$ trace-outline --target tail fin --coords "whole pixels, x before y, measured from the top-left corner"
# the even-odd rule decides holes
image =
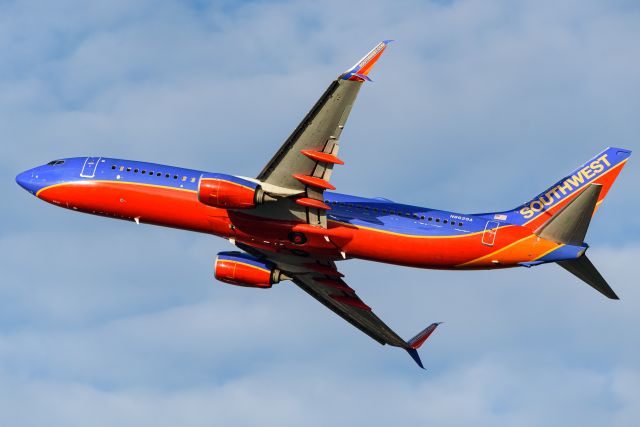
[[[542,238],[556,242],[556,243],[577,246],[582,246],[592,217],[595,211],[598,200],[601,193],[602,184],[590,184],[582,193],[567,204],[535,231],[535,234]]]
[[[493,218],[514,224],[523,225],[535,230],[566,206],[592,184],[599,184],[601,188],[595,206],[595,211],[607,194],[616,178],[631,154],[630,150],[610,147],[595,156],[570,174],[563,178],[531,200],[509,211],[492,213]]]

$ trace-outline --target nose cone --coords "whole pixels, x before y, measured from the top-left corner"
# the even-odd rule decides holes
[[[16,175],[16,183],[29,192],[35,195],[42,186],[39,182],[37,173],[35,169],[31,169]]]

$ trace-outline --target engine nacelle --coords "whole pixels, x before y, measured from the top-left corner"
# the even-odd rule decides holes
[[[276,268],[274,264],[267,261],[263,261],[248,254],[235,251],[233,252],[222,252],[218,254],[215,264],[215,275],[216,279],[226,283],[238,286],[261,288],[269,288],[275,283],[289,278]]]
[[[201,176],[198,188],[198,197],[200,202],[209,206],[228,209],[250,209],[263,202],[274,199],[264,193],[264,192],[257,183],[230,175],[209,173]]]

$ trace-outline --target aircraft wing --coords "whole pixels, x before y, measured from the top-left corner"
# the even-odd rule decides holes
[[[439,323],[433,323],[419,333],[409,341],[405,341],[386,325],[343,279],[343,275],[338,271],[334,261],[294,257],[265,251],[240,243],[235,243],[238,247],[255,256],[266,258],[287,274],[296,285],[348,322],[381,344],[386,344],[402,348],[407,351],[418,365],[424,369],[417,350],[435,330]]]
[[[327,189],[336,189],[329,182],[334,164],[344,164],[337,156],[340,136],[361,86],[364,81],[370,80],[368,76],[369,72],[389,44],[390,39],[380,43],[352,67],[333,81],[324,93],[256,178],[262,182],[302,196],[296,199],[297,204],[306,214],[308,222],[326,227],[326,219],[324,214],[328,207],[323,202],[323,192]],[[298,215],[299,219],[305,215]]]

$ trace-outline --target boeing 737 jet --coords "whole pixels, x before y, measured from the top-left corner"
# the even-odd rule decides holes
[[[219,253],[215,262],[215,278],[233,285],[264,289],[284,280],[291,281],[325,306],[379,343],[399,347],[407,351],[419,366],[423,366],[417,351],[439,324],[433,323],[409,340],[403,339],[385,324],[347,283],[338,268],[338,262],[354,258],[420,268],[461,270],[535,266],[555,262],[609,298],[617,299],[616,295],[585,255],[588,246],[584,241],[590,221],[632,152],[619,148],[607,148],[530,200],[510,210],[476,214],[466,214],[396,203],[387,199],[358,197],[337,193],[330,180],[334,167],[344,165],[338,154],[341,134],[358,93],[374,65],[389,44],[384,40],[353,66],[333,81],[297,127],[255,178],[195,170],[144,162],[102,157],[80,157],[55,160],[17,175],[16,182],[38,198],[57,206],[90,214],[211,234],[227,239],[240,250]]]

